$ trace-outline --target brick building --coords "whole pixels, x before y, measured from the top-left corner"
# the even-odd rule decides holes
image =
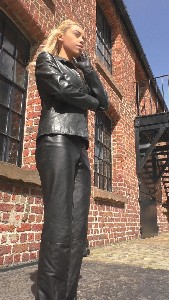
[[[149,80],[153,75],[131,21],[121,0],[62,0],[1,0],[0,5],[0,114],[0,254],[0,266],[7,266],[37,260],[43,219],[43,209],[40,182],[35,163],[35,143],[40,112],[41,108],[39,96],[36,87],[33,67],[26,71],[27,61],[34,61],[41,50],[44,42],[50,30],[65,18],[70,18],[79,22],[86,30],[87,35],[86,50],[91,56],[93,66],[96,68],[107,92],[111,103],[109,110],[105,113],[96,114],[89,110],[88,124],[90,141],[89,154],[92,173],[92,189],[89,219],[88,239],[91,247],[99,246],[140,237],[140,218],[139,189],[136,166],[135,131],[134,122],[137,115],[136,98],[136,81]],[[161,203],[167,200],[163,185],[159,183],[161,199],[156,207],[157,212],[156,219],[159,232],[168,231],[168,222],[167,215]],[[143,113],[151,108],[147,97],[146,101],[140,97],[139,104]],[[159,96],[158,112],[165,110],[165,104]],[[151,109],[155,107],[155,96],[152,96]],[[148,91],[145,87],[144,95]]]

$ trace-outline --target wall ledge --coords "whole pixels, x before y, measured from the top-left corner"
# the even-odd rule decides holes
[[[40,186],[41,185],[38,171],[36,169],[35,171],[31,170],[26,170],[16,166],[16,165],[11,164],[4,162],[0,162],[0,177],[2,177],[13,180],[20,181],[24,183],[28,183],[33,184]]]
[[[111,204],[115,204],[120,205],[120,204],[124,206],[127,202],[127,198],[120,194],[119,193],[111,192],[97,188],[98,187],[93,187],[93,193],[95,202],[96,201],[107,202]]]
[[[104,78],[116,94],[120,99],[121,101],[123,97],[123,93],[122,91],[115,82],[112,75],[109,72],[101,61],[98,57],[95,57],[95,65],[98,71]]]

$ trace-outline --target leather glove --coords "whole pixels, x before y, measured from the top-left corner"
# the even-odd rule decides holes
[[[83,71],[84,71],[88,70],[93,69],[93,68],[91,64],[89,56],[85,55],[87,54],[82,54],[77,58],[73,58],[73,59],[75,66]]]
[[[74,61],[74,65],[82,71],[87,84],[90,89],[90,95],[97,99],[99,102],[99,106],[97,109],[98,111],[102,111],[108,109],[109,107],[109,102],[107,94],[103,87],[103,86],[96,72],[92,66],[90,60],[90,58],[85,54],[81,54],[78,58],[74,58],[73,61]]]

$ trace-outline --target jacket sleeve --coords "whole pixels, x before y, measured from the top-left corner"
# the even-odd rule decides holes
[[[106,110],[108,109],[110,104],[109,101],[107,94],[107,93],[103,87],[103,86],[96,72],[92,66],[90,67],[86,67],[88,68],[84,69],[84,76],[87,83],[90,89],[90,94],[94,97],[99,101],[99,106],[97,110],[101,111],[102,110]]]
[[[77,86],[75,82],[66,74],[61,72],[58,68],[52,57],[49,53],[44,51],[39,54],[36,61],[35,73],[36,79],[37,87],[44,90],[47,94],[55,96],[58,101],[62,101],[80,108],[86,110],[88,109],[96,111],[99,106],[98,100],[92,96],[83,92],[82,88]]]

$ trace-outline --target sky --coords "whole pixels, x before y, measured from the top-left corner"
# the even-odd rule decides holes
[[[127,8],[127,10],[132,21],[145,53],[148,60],[151,68],[155,77],[169,74],[169,0],[123,0],[123,1]]]
[[[123,0],[123,1],[127,8],[128,13],[131,19],[138,36],[147,58],[150,66],[152,70],[154,77],[165,75],[169,75],[169,0]],[[158,86],[162,91],[162,86],[163,84],[164,98],[166,103],[169,109],[169,77],[168,76],[161,78],[157,79]]]

